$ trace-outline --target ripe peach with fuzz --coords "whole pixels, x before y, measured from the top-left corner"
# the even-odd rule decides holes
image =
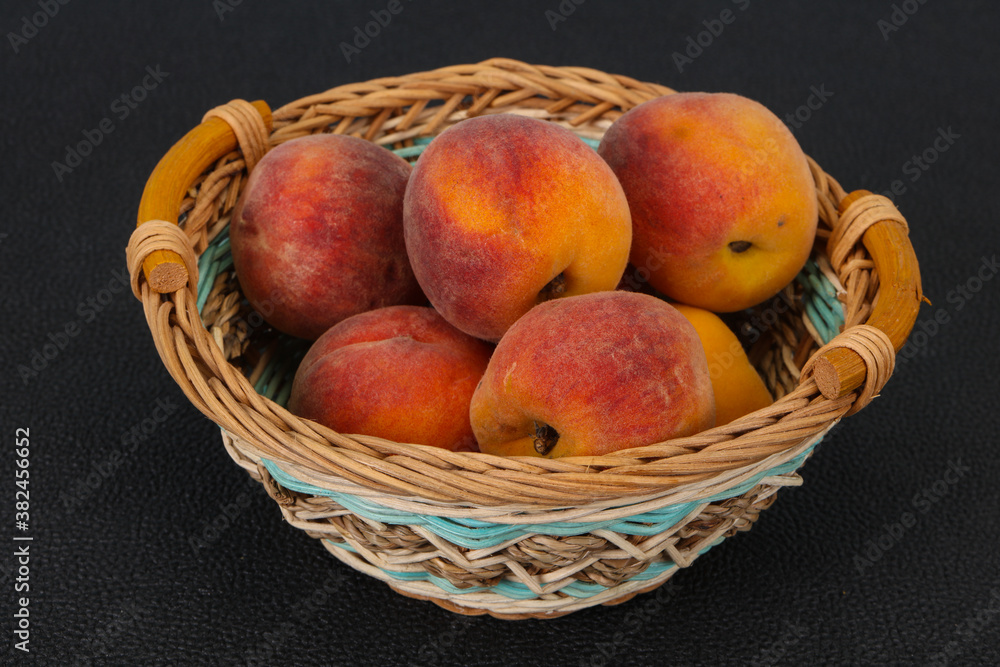
[[[422,297],[406,256],[402,227],[402,198],[411,169],[407,162],[385,149],[361,139],[339,135],[314,135],[291,140],[270,150],[255,167],[236,206],[230,227],[233,260],[243,293],[254,308],[275,328],[300,338],[315,339],[335,323],[357,313],[389,305],[422,302]]]
[[[543,300],[613,289],[623,273],[631,243],[631,219],[626,198],[613,173],[594,151],[570,131],[548,122],[515,115],[500,114],[474,118],[458,123],[433,140],[417,162],[405,194],[404,225],[406,244],[416,277],[433,306],[450,322],[468,334],[496,341],[518,318]]]
[[[542,303],[516,322],[499,342],[470,406],[471,422],[481,451],[493,454],[554,457],[598,455],[696,433],[715,425],[714,399],[705,355],[694,328],[678,311],[660,299],[642,294],[621,291],[595,293]]]
[[[475,451],[476,447],[469,420],[469,406],[472,394],[488,363],[492,347],[455,329],[430,308],[411,306],[393,306],[355,315],[334,326],[315,342],[301,363],[294,380],[288,409],[299,416],[317,421],[341,433],[370,435],[396,441],[437,446],[456,451]]]
[[[694,326],[705,350],[715,398],[716,412],[716,425],[724,425],[738,418],[772,404],[773,399],[762,379],[750,362],[738,338],[722,319],[712,312],[682,304],[672,304]]]
[[[628,198],[633,218],[632,263],[649,271],[651,285],[673,299],[717,312],[733,312],[767,300],[793,279],[811,253],[817,222],[816,190],[806,157],[788,128],[762,104],[738,95],[723,93],[678,93],[647,101],[624,114],[610,126],[598,150],[618,176]]]

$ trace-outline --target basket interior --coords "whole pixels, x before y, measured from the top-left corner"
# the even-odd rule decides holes
[[[227,359],[241,370],[261,395],[283,406],[287,404],[295,372],[310,343],[275,330],[268,325],[264,316],[252,308],[241,293],[230,250],[228,224],[233,206],[222,205],[212,236],[199,259],[198,309],[205,327],[223,350]],[[844,325],[844,312],[837,293],[842,293],[835,276],[822,252],[815,252],[796,279],[773,298],[744,312],[722,315],[741,342],[751,361],[776,400],[793,390],[797,383],[801,366],[818,347],[832,339]],[[433,138],[419,137],[391,150],[413,164]],[[584,142],[596,149],[600,140],[590,136],[580,136]],[[710,366],[725,362],[720,359],[709,359]]]

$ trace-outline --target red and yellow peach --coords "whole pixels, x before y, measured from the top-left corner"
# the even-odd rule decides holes
[[[714,397],[705,355],[695,329],[676,309],[654,296],[617,291],[588,294],[542,303],[518,320],[500,340],[470,404],[471,423],[481,451],[492,454],[553,457],[599,455],[696,433],[715,425]]]
[[[625,267],[631,242],[631,220],[625,195],[607,164],[577,136],[556,124],[518,115],[496,114],[461,121],[434,139],[418,160],[405,194],[404,223],[406,245],[415,275],[432,305],[451,323],[474,337],[497,341],[512,324],[534,306],[549,299],[614,289]]]
[[[255,167],[234,210],[230,231],[233,259],[243,294],[271,325],[288,334],[312,340],[338,322],[354,314],[385,306],[422,303],[423,298],[406,256],[402,225],[402,201],[411,167],[405,160],[370,142],[349,136],[321,134],[294,139],[271,149]]]
[[[627,195],[633,219],[633,243],[630,260],[638,269],[649,272],[652,286],[678,301],[717,312],[733,312],[765,301],[794,279],[811,253],[817,224],[817,197],[807,159],[789,129],[763,105],[741,96],[727,93],[678,93],[650,100],[628,111],[610,126],[598,149],[618,177]]]
[[[475,440],[470,426],[469,409],[471,397],[486,368],[492,347],[455,329],[430,308],[411,306],[393,306],[358,314],[342,321],[323,334],[311,347],[296,372],[288,409],[301,417],[317,421],[341,433],[369,435],[400,442],[430,445],[458,451],[475,451]]]

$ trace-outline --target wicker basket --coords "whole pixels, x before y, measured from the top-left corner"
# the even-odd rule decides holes
[[[283,407],[304,343],[276,333],[242,299],[228,250],[227,222],[248,173],[270,146],[311,133],[332,132],[364,137],[413,160],[434,135],[471,115],[517,112],[566,126],[593,145],[624,110],[673,90],[585,68],[534,66],[506,59],[336,87],[272,111],[262,102],[235,101],[213,110],[163,157],[148,181],[127,255],[132,283],[165,366],[193,404],[221,427],[225,449],[277,501],[286,520],[316,538],[337,558],[412,597],[428,599],[452,611],[509,618],[554,617],[597,604],[615,604],[656,587],[727,536],[750,528],[781,487],[801,484],[796,471],[832,425],[871,401],[892,372],[894,356],[913,326],[922,297],[917,264],[902,217],[888,199],[859,190],[849,195],[811,160],[821,218],[813,260],[779,298],[741,316],[750,357],[777,398],[772,406],[701,434],[598,457],[549,459],[496,457],[340,434],[291,414]]]

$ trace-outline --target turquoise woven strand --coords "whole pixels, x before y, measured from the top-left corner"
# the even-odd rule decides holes
[[[431,141],[431,138],[416,138],[413,143],[416,145],[397,149],[392,149],[393,152],[399,156],[407,159],[419,156]],[[600,141],[595,139],[581,137],[582,141],[595,150],[599,147]]]
[[[427,572],[404,572],[379,568],[388,575],[400,581],[428,581],[449,594],[462,594],[490,592],[512,599],[537,599],[537,594],[524,584],[518,581],[502,580],[494,587],[483,587],[459,588],[446,579],[432,575]],[[600,584],[577,581],[559,589],[563,594],[582,599],[602,593],[608,589]],[[630,580],[639,581],[649,580],[678,567],[675,563],[668,561],[651,562],[644,571],[633,576]],[[724,537],[720,537],[698,552],[699,557],[723,541]],[[327,540],[328,544],[337,548],[356,553],[350,545],[334,542]]]
[[[419,156],[431,141],[431,138],[423,137],[414,139],[414,145],[412,146],[396,149],[392,149],[393,152],[404,159]]]
[[[815,261],[810,259],[796,277],[796,281],[804,288],[803,299],[804,308],[807,316],[818,332],[824,344],[830,341],[839,333],[845,322],[842,305],[837,296],[837,292],[835,288],[821,271]]]
[[[656,535],[669,529],[695,509],[702,502],[710,502],[740,495],[755,487],[764,477],[792,472],[800,467],[814,447],[816,442],[810,449],[791,461],[759,474],[740,485],[697,502],[678,504],[626,518],[593,522],[541,522],[537,524],[506,524],[477,520],[418,514],[388,508],[353,495],[331,491],[301,481],[286,473],[270,460],[264,459],[263,463],[271,475],[281,486],[308,495],[328,497],[355,514],[384,524],[421,526],[450,542],[466,548],[475,549],[494,547],[510,539],[533,534],[556,536],[572,536],[603,529],[622,534],[646,536]]]

